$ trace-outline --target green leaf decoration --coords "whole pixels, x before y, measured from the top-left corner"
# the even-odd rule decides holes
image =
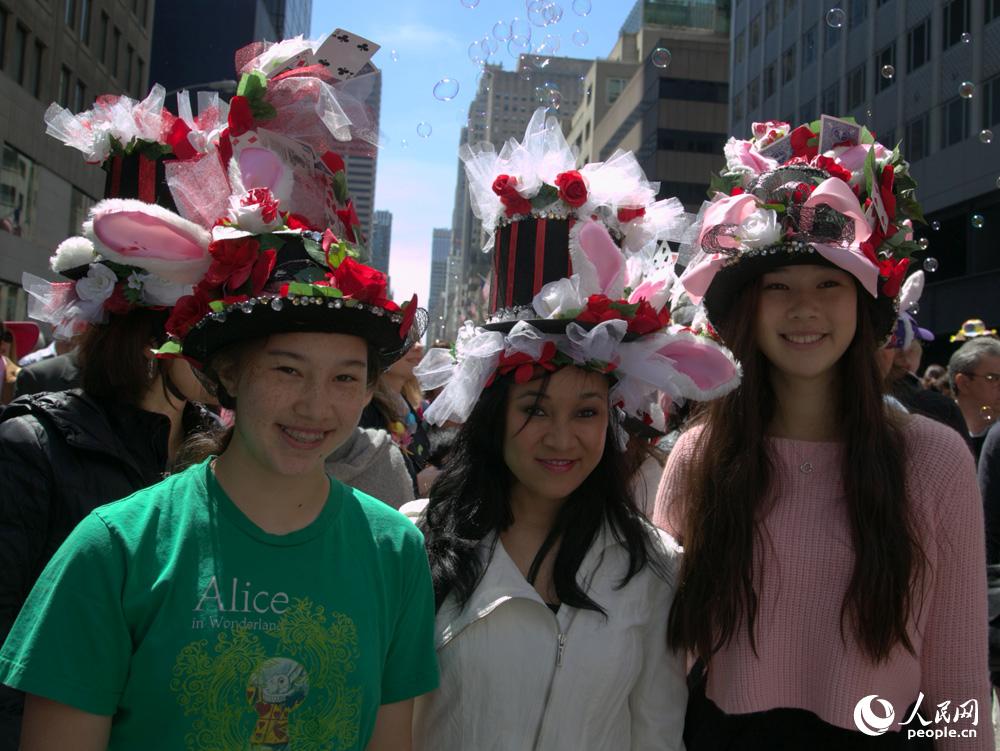
[[[214,300],[209,302],[209,308],[214,312],[223,312],[225,305],[222,300]]]
[[[742,185],[741,176],[737,173],[730,173],[724,172],[720,174],[712,174],[708,191],[708,197],[713,198],[716,192],[721,192],[726,195],[730,195],[733,188]]]
[[[239,82],[236,94],[252,101],[263,97],[267,87],[267,81],[266,76],[260,71],[256,70],[251,72],[243,74]]]
[[[135,270],[134,268],[105,259],[100,262],[113,271],[120,280],[127,280],[128,278]]]
[[[157,349],[152,351],[156,354],[171,354],[176,355],[182,353],[182,346],[177,340],[169,339]]]
[[[870,149],[867,154],[864,166],[864,171],[866,190],[868,195],[872,195],[873,191],[878,189],[875,183],[875,149]]]
[[[344,298],[344,303],[345,307],[353,308],[358,306],[359,302],[358,300],[351,298]]]
[[[303,296],[312,296],[313,294],[314,286],[306,282],[297,281],[288,283],[288,295]]]
[[[141,288],[137,289],[126,285],[124,288],[123,293],[124,298],[131,304],[137,304],[140,302],[141,294]]]
[[[311,259],[316,263],[322,266],[326,266],[326,256],[319,242],[303,234],[302,241],[304,248]]]
[[[542,208],[551,204],[559,199],[559,192],[557,187],[544,183],[539,191],[530,201],[533,208]]]
[[[346,203],[348,196],[346,170],[343,170],[336,173],[333,178],[333,184],[334,194],[338,203]]]
[[[311,286],[311,283],[324,280],[325,276],[324,269],[317,266],[309,266],[297,272],[294,276],[296,280]],[[305,292],[295,294],[311,294]]]
[[[272,119],[277,116],[277,112],[274,106],[262,99],[255,102],[251,102],[251,111],[254,117],[255,121],[264,121]]]
[[[259,250],[263,251],[271,249],[278,250],[286,243],[286,238],[272,233],[269,233],[258,236],[257,238],[259,245]]]
[[[628,318],[633,318],[639,306],[639,303],[631,304],[621,301],[611,303],[610,307],[615,310],[621,313]]]
[[[313,290],[320,295],[329,298],[342,298],[343,294],[340,290],[334,287],[326,286],[314,286]]]

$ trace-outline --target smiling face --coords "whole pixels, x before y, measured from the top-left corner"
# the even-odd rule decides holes
[[[604,451],[608,424],[608,382],[605,376],[569,365],[554,373],[544,386],[542,378],[511,386],[506,407],[503,449],[504,461],[512,473],[514,490],[535,498],[564,499],[582,484],[599,463]]]
[[[851,275],[839,269],[821,265],[792,265],[778,268],[762,276],[755,328],[757,344],[771,365],[775,373],[787,378],[810,379],[829,376],[853,340],[857,326],[857,287]]]
[[[242,358],[238,374],[220,370],[219,377],[228,392],[236,396],[237,412],[233,441],[240,444],[241,452],[265,469],[280,475],[299,475],[323,471],[324,459],[348,438],[358,423],[360,415],[370,396],[366,382],[367,348],[365,341],[356,336],[328,333],[286,333],[271,335],[264,343]]]

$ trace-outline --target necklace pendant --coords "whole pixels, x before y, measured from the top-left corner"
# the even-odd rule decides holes
[[[799,471],[804,474],[808,474],[813,472],[813,466],[810,462],[806,461],[799,465]]]

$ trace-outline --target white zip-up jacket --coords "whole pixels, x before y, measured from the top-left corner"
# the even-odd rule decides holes
[[[514,564],[494,534],[481,541],[477,550],[487,564],[483,577],[466,606],[460,609],[449,595],[436,617],[436,643],[440,667],[440,689],[417,699],[414,721],[414,751],[672,751],[683,749],[682,735],[687,698],[685,658],[668,650],[665,631],[679,564],[679,548],[668,534],[649,528],[671,581],[664,581],[646,565],[623,589],[618,587],[627,569],[627,552],[605,528],[585,557],[577,576],[581,586],[608,614],[563,605],[554,614]],[[419,515],[427,501],[417,501],[402,508],[412,518]]]

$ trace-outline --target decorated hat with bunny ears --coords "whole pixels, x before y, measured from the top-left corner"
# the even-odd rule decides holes
[[[909,276],[903,284],[899,299],[899,314],[889,342],[886,346],[891,348],[906,349],[915,341],[926,342],[934,341],[935,337],[932,332],[919,326],[916,319],[919,309],[919,301],[923,291],[925,279],[923,271],[919,270]]]
[[[433,424],[466,420],[483,390],[503,376],[520,383],[571,364],[608,375],[612,380],[611,403],[643,423],[654,418],[660,398],[708,400],[737,386],[741,371],[729,352],[716,342],[688,328],[670,325],[669,303],[675,278],[668,240],[679,238],[686,223],[681,204],[675,199],[656,201],[657,185],[649,183],[631,152],[617,152],[606,162],[574,168],[575,159],[556,121],[540,109],[531,117],[523,142],[509,141],[498,155],[489,144],[463,148],[459,155],[465,164],[474,211],[490,231],[494,261],[489,320],[480,328],[466,321],[452,350],[430,349],[414,372],[425,390],[443,388],[423,417]]]
[[[794,128],[783,122],[754,123],[751,140],[730,139],[725,148],[727,166],[711,185],[712,199],[703,206],[691,234],[690,246],[681,246],[681,255],[689,261],[681,280],[695,302],[703,299],[709,318],[718,324],[743,286],[772,268],[797,263],[831,265],[850,273],[876,302],[876,330],[880,338],[888,337],[895,323],[897,299],[909,262],[909,255],[921,247],[912,237],[912,221],[925,221],[915,197],[916,184],[898,149],[886,148],[864,127],[849,120],[823,115],[820,120]]]

